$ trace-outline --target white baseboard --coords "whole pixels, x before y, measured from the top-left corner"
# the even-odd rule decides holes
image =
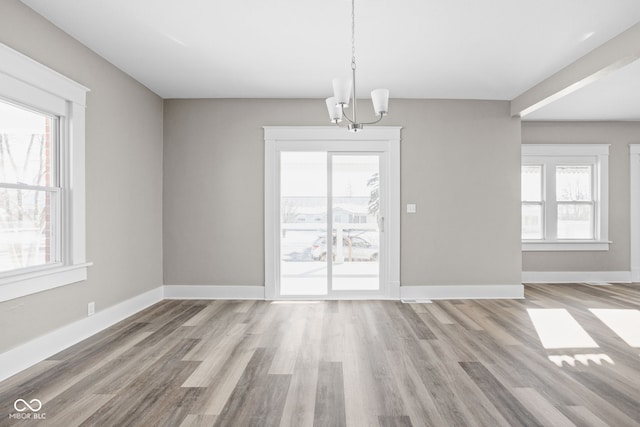
[[[520,299],[524,298],[524,286],[520,284],[512,285],[445,285],[423,286],[400,286],[400,296],[403,301],[415,300],[454,299]]]
[[[580,272],[522,272],[522,279],[523,283],[628,283],[632,282],[632,273],[629,271],[602,271]]]
[[[216,299],[265,300],[265,286],[224,286],[202,285],[164,285],[164,299]]]
[[[57,353],[154,304],[163,299],[162,287],[159,287],[98,312],[91,316],[75,322],[0,354],[0,381],[5,379]]]

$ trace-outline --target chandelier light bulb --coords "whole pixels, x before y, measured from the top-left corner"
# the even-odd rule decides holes
[[[352,81],[348,79],[334,78],[332,82],[333,86],[334,97],[336,100],[337,104],[342,104],[346,109],[349,105],[349,102],[351,97],[352,87]]]
[[[330,118],[331,122],[336,123],[336,124],[342,121],[342,110],[335,97],[331,97],[326,99],[326,104]]]
[[[376,89],[371,92],[371,96],[375,113],[378,115],[385,116],[388,112],[388,107],[389,91],[386,89]]]

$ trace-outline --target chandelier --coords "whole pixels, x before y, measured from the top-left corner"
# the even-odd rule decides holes
[[[331,122],[339,126],[343,118],[349,122],[347,127],[349,131],[357,132],[363,130],[364,126],[377,123],[388,113],[388,105],[389,91],[386,89],[376,89],[371,92],[371,97],[374,109],[377,119],[370,122],[358,122],[357,113],[356,84],[356,66],[355,43],[355,0],[352,0],[351,30],[352,48],[351,68],[352,72],[352,80],[336,78],[332,80],[333,86],[334,96],[326,99],[326,103]],[[351,119],[345,112],[345,108],[348,108],[351,97],[353,97],[353,115]]]

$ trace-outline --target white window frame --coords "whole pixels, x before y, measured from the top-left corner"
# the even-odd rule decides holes
[[[59,118],[59,139],[58,176],[61,195],[60,200],[61,246],[60,263],[8,271],[0,274],[0,302],[9,300],[65,285],[82,281],[87,279],[87,267],[92,265],[86,261],[85,200],[85,113],[87,88],[75,82],[5,45],[0,43],[0,98]]]
[[[522,239],[522,251],[604,251],[609,250],[608,230],[608,209],[609,203],[608,166],[609,144],[522,144],[522,166],[531,165],[542,165],[543,183],[542,195],[543,217],[543,239],[530,240]],[[557,203],[555,199],[555,167],[561,165],[592,165],[593,171],[594,239],[557,239]]]

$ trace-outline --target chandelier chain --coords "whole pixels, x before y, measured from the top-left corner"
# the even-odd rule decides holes
[[[352,0],[352,25],[351,29],[352,35],[351,33],[352,39],[352,59],[351,66],[352,70],[355,70],[356,66],[355,49],[355,0]]]

